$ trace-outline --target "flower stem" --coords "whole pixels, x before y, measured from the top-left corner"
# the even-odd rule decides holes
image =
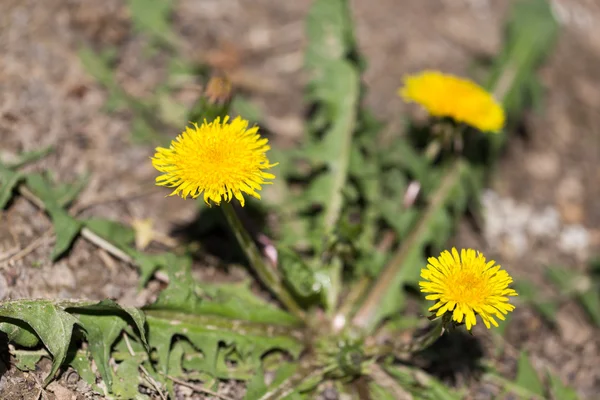
[[[268,267],[256,245],[241,222],[234,209],[231,203],[225,201],[221,206],[228,223],[247,258],[251,267],[261,280],[278,299],[291,313],[305,321],[306,316],[304,312],[297,302],[283,285],[280,278],[273,269]]]
[[[393,291],[398,290],[401,283],[415,266],[411,265],[405,265],[405,261],[413,256],[415,251],[420,251],[424,245],[422,241],[431,223],[439,211],[451,190],[462,175],[464,164],[460,161],[455,161],[444,175],[430,203],[410,235],[406,237],[401,245],[373,285],[369,288],[369,292],[352,320],[354,326],[364,331],[372,331],[385,315],[382,305],[387,305],[393,295]]]

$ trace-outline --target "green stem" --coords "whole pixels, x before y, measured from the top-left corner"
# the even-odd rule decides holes
[[[261,280],[267,287],[289,311],[301,319],[306,320],[305,313],[293,297],[283,285],[280,278],[275,271],[268,267],[256,245],[239,219],[231,203],[225,201],[221,206],[228,223],[247,258],[251,267]]]
[[[423,350],[434,344],[443,334],[445,331],[444,326],[444,322],[442,318],[439,318],[433,321],[433,327],[417,336],[413,336],[411,342],[400,344],[388,343],[381,345],[378,344],[365,349],[365,354],[369,357],[377,358],[393,354],[406,354],[415,353]]]

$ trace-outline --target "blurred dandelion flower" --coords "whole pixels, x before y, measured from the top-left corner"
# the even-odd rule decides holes
[[[178,195],[185,199],[188,195],[195,199],[203,194],[204,201],[209,205],[211,201],[218,205],[223,201],[229,202],[235,196],[244,207],[245,202],[244,193],[260,199],[258,191],[262,189],[261,185],[273,183],[264,181],[276,177],[265,171],[277,164],[270,164],[266,154],[270,147],[266,138],[262,138],[258,133],[258,126],[248,128],[248,121],[238,117],[230,121],[228,116],[221,122],[219,117],[210,123],[205,122],[200,126],[194,124],[172,141],[169,148],[157,148],[152,161],[153,166],[163,174],[156,178],[156,185],[176,188],[170,195]]]
[[[460,123],[464,123],[478,129],[483,132],[498,132],[503,128],[505,119],[504,111],[502,107],[493,97],[490,93],[472,81],[436,71],[424,71],[418,74],[405,76],[404,85],[399,91],[399,95],[407,102],[416,102],[426,109],[430,115],[437,117],[448,117]]]
[[[492,325],[499,326],[494,317],[504,321],[504,315],[516,308],[509,303],[508,296],[517,296],[516,291],[507,287],[513,281],[510,275],[492,260],[488,262],[482,254],[472,249],[462,249],[460,255],[456,248],[452,248],[452,252],[445,251],[437,258],[429,257],[427,267],[421,270],[421,277],[427,281],[419,282],[421,292],[430,294],[426,296],[426,300],[437,300],[436,304],[429,309],[438,317],[446,313],[451,314],[453,320],[458,323],[462,323],[464,318],[467,330],[471,329],[476,323],[475,313],[479,315],[488,329]]]

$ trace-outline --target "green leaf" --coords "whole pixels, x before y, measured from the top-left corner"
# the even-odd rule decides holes
[[[48,146],[43,148],[31,151],[25,152],[19,155],[19,159],[15,162],[8,164],[7,167],[14,170],[32,162],[39,160],[43,158],[47,155],[53,152],[54,148],[53,146]]]
[[[42,357],[46,356],[47,358],[48,354],[45,350],[15,350],[10,353],[15,357],[15,365],[19,370],[24,371],[33,371],[36,369],[36,365]]]
[[[164,44],[171,44],[175,39],[171,28],[169,20],[173,10],[173,2],[170,0],[128,0],[128,4],[133,24],[136,31],[147,34]]]
[[[563,384],[560,378],[551,373],[547,373],[548,378],[550,386],[550,391],[552,395],[554,400],[578,400],[579,398],[576,391],[572,388],[568,386]]]
[[[190,272],[190,261],[182,259],[178,262],[171,262],[167,265],[170,281],[169,286],[161,293],[156,303],[145,309],[148,323],[150,345],[155,348],[158,356],[158,368],[165,375],[168,371],[172,341],[174,337],[184,337],[198,350],[186,355],[188,368],[207,373],[215,377],[235,377],[239,379],[245,378],[260,365],[261,358],[266,352],[274,350],[286,351],[296,358],[303,347],[293,327],[299,322],[295,318],[257,298],[250,291],[247,285],[195,285]],[[233,357],[236,361],[236,368],[228,368],[228,361]]]
[[[231,105],[232,115],[239,115],[243,118],[251,122],[257,123],[263,119],[262,112],[258,105],[243,97],[239,95],[235,95],[233,99]]]
[[[130,320],[137,329],[137,332],[143,343],[147,346],[145,327],[145,316],[140,310],[133,308],[122,308],[116,303],[110,300],[105,300],[99,303],[91,304],[85,303],[67,307],[66,311],[70,312],[78,317],[78,324],[84,329],[90,352],[95,362],[99,372],[109,391],[112,391],[112,376],[109,365],[110,354],[113,344],[127,326]]]
[[[139,377],[139,370],[140,366],[146,357],[144,354],[136,354],[135,356],[131,356],[121,362],[118,366],[115,374],[115,378],[112,392],[120,398],[123,399],[135,399],[148,398],[146,397],[140,397],[140,395],[138,387],[140,378]]]
[[[90,48],[86,47],[81,47],[78,52],[79,58],[87,72],[100,82],[103,85],[110,88],[115,87],[116,83],[113,70],[110,66],[113,60],[113,55],[111,52],[97,53]]]
[[[515,381],[516,384],[544,398],[544,389],[543,384],[538,376],[529,359],[529,358],[525,352],[521,352],[519,358],[517,368],[517,375]]]
[[[57,306],[52,301],[46,300],[19,300],[15,301],[7,301],[0,304],[0,318],[9,324],[11,320],[18,320],[26,323],[33,329],[53,358],[52,367],[45,381],[46,386],[54,376],[56,372],[65,360],[71,339],[74,324],[77,324],[77,319]]]
[[[0,330],[7,334],[10,342],[28,347],[36,346],[41,340],[53,359],[52,368],[44,383],[48,384],[65,360],[71,343],[74,325],[81,327],[89,343],[89,350],[104,381],[110,390],[112,377],[109,365],[110,351],[115,340],[130,322],[136,329],[141,341],[147,346],[144,314],[140,311],[132,308],[123,308],[111,300],[106,300],[101,302],[83,301],[21,300],[0,303]],[[33,333],[39,339],[34,341]],[[79,360],[81,368],[83,361]]]
[[[62,207],[60,203],[61,197],[65,193],[60,188],[57,190],[51,186],[45,178],[38,174],[31,174],[27,176],[27,185],[43,202],[47,212],[51,217],[56,237],[56,242],[51,257],[53,261],[57,259],[69,249],[72,243],[79,233],[82,225],[80,222],[70,216]]]
[[[132,228],[119,222],[100,218],[91,218],[93,219],[82,220],[83,224],[93,232],[117,247],[122,250],[126,251],[130,249],[130,245],[135,241],[135,233]]]
[[[106,393],[102,392],[96,385],[96,375],[92,369],[90,355],[87,351],[79,349],[71,360],[69,364],[76,371],[83,381],[84,381],[100,394],[105,395]]]
[[[0,164],[0,210],[3,210],[11,199],[13,195],[14,190],[23,179],[24,177],[21,173],[13,171],[7,168]]]

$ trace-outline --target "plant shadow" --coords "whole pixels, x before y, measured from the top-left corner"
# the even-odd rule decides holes
[[[412,362],[434,376],[445,382],[455,385],[462,382],[473,378],[477,379],[482,374],[484,369],[481,362],[484,356],[484,352],[483,347],[479,339],[462,331],[456,331],[452,332],[447,332],[441,337],[431,346],[413,356]]]
[[[224,265],[231,264],[240,264],[248,267],[248,262],[244,253],[227,223],[220,207],[216,206],[208,207],[199,199],[199,209],[195,217],[191,220],[174,228],[170,233],[187,246],[192,257],[197,260],[205,259],[206,254],[219,259]],[[246,198],[246,205],[242,208],[234,200],[234,208],[241,221],[260,249],[264,246],[257,239],[266,225],[266,212],[256,201]],[[201,246],[193,246],[197,243]]]

